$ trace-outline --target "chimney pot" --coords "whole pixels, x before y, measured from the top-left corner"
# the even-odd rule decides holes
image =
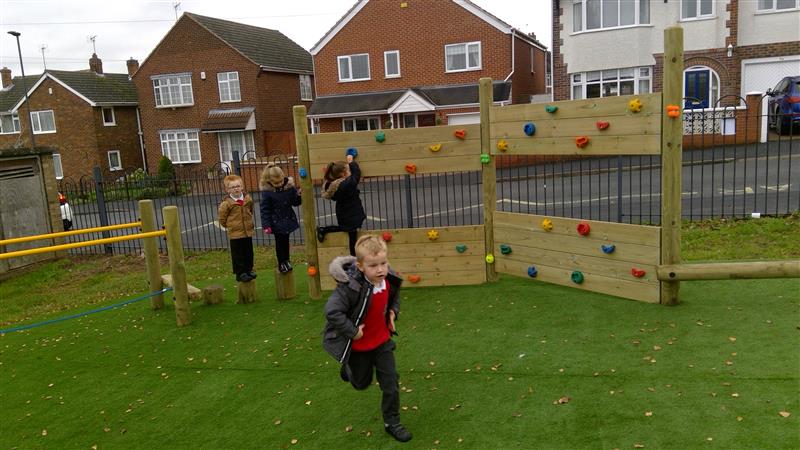
[[[126,61],[127,68],[129,77],[130,76],[134,76],[132,75],[138,70],[139,66],[139,61],[131,57],[130,59]]]
[[[93,53],[92,56],[89,61],[89,69],[97,74],[103,74],[102,60],[95,54],[97,53]]]
[[[0,71],[0,88],[8,88],[12,83],[11,69],[4,67]]]

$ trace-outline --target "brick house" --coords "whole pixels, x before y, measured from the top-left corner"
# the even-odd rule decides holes
[[[661,91],[662,83],[663,31],[667,26],[678,25],[684,29],[684,95],[686,108],[707,108],[719,105],[739,105],[748,92],[772,89],[783,76],[800,74],[800,0],[685,0],[657,2],[646,0],[552,0],[554,100],[576,99]],[[625,42],[624,52],[620,48],[620,42]]]
[[[313,95],[313,68],[311,56],[307,51],[278,31],[203,16],[186,12],[174,25],[134,73],[133,80],[139,93],[142,128],[148,171],[154,172],[162,155],[168,156],[174,163],[194,167],[230,167],[233,151],[237,151],[242,159],[294,151],[292,105],[304,103],[310,105]]]
[[[94,54],[89,62],[90,71],[71,71],[49,70],[40,75],[25,77],[33,125],[36,147],[48,147],[54,150],[53,159],[56,177],[60,179],[66,177],[73,179],[91,175],[94,167],[100,167],[104,173],[113,173],[125,169],[142,167],[142,154],[137,132],[137,94],[128,74],[104,73],[101,60]],[[27,108],[21,77],[12,77],[9,68],[2,68],[0,72],[3,87],[0,91],[0,148],[14,148],[31,147],[29,127],[32,122],[26,118]]]
[[[445,124],[474,123],[478,121],[478,82],[481,77],[491,77],[495,80],[494,99],[496,103],[529,103],[532,95],[545,93],[546,48],[531,35],[523,33],[467,0],[415,0],[398,2],[391,0],[359,0],[310,51],[314,57],[316,98],[308,114],[313,132],[328,132],[426,126]]]

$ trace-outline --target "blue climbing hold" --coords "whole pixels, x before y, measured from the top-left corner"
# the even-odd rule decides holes
[[[346,156],[348,156],[357,157],[358,153],[357,149],[353,147],[349,147],[346,152]]]
[[[536,277],[538,273],[537,269],[533,266],[529,266],[527,270],[528,276],[534,278],[532,277]]]
[[[613,253],[615,250],[615,245],[611,244],[613,245],[602,245],[601,248],[604,253],[609,254]]]
[[[308,174],[305,168],[299,168],[298,173],[301,178],[306,178]]]
[[[536,130],[535,124],[531,123],[533,122],[529,122],[524,125],[524,133],[528,136],[532,136],[535,134]]]

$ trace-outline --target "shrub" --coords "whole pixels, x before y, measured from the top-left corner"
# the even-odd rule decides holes
[[[173,164],[171,160],[166,156],[162,156],[159,161],[157,171],[159,178],[164,179],[170,179],[170,180],[175,178],[175,169]]]

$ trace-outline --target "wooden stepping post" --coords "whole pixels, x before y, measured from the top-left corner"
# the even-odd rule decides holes
[[[224,289],[222,285],[214,284],[203,288],[202,293],[204,304],[209,305],[213,305],[222,303],[223,299],[223,293]]]
[[[256,284],[254,280],[244,282],[238,282],[238,297],[237,304],[243,304],[253,303],[257,300],[256,289]]]
[[[293,270],[286,273],[281,273],[277,267],[274,272],[275,274],[275,282],[277,298],[279,300],[286,300],[294,298],[296,294],[293,274]]]

